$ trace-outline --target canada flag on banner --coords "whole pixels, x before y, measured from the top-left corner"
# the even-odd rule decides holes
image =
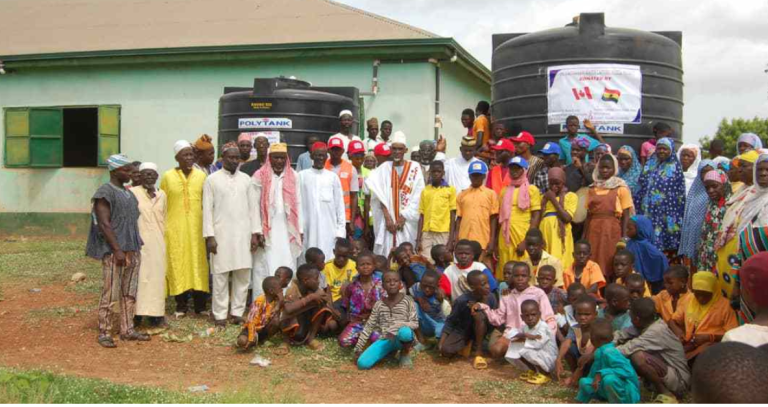
[[[583,98],[589,99],[591,100],[592,99],[592,95],[589,87],[584,87],[583,89],[573,88],[572,89],[572,90],[574,97],[577,101],[582,99]]]

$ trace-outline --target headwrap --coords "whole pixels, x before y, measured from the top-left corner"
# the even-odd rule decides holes
[[[128,157],[122,154],[116,154],[110,156],[107,161],[109,171],[113,171],[122,167],[132,164]]]
[[[600,163],[596,163],[595,167],[592,174],[593,178],[593,186],[601,188],[611,189],[615,189],[621,187],[627,187],[627,185],[623,179],[617,176],[619,167],[616,157],[610,154],[605,155],[612,158],[614,168],[613,172],[610,177],[606,180],[600,179],[599,164]]]
[[[342,110],[339,114],[339,118],[343,117],[344,115],[348,115],[353,117],[353,113],[349,110]]]
[[[302,245],[299,222],[299,209],[297,201],[297,181],[296,173],[291,169],[290,162],[290,157],[288,157],[285,165],[281,192],[283,198],[284,210],[287,220],[289,243],[291,245],[292,255],[297,256],[301,252]],[[270,160],[266,160],[259,170],[253,176],[254,180],[260,181],[261,185],[261,189],[260,212],[263,232],[263,236],[268,239],[271,231],[270,210],[274,206],[275,198],[271,193],[272,189],[271,187],[273,172]]]
[[[553,167],[548,169],[547,178],[551,186],[551,180],[560,180],[562,184],[561,190],[557,197],[559,205],[564,208],[565,206],[565,196],[568,191],[566,184],[566,176],[564,170],[559,167]],[[565,224],[559,216],[556,216],[558,223],[558,228],[559,236],[564,242],[566,230]],[[561,245],[562,252],[560,258],[565,254],[565,245]]]
[[[622,145],[619,149],[617,154],[625,154],[630,156],[632,162],[629,169],[625,171],[620,168],[618,176],[624,180],[632,195],[635,201],[635,205],[639,207],[639,200],[635,199],[639,196],[639,179],[642,172],[642,166],[641,166],[635,151],[630,145]]]
[[[405,133],[401,131],[397,131],[392,135],[391,144],[399,143],[407,146],[407,139]]]
[[[714,170],[706,173],[703,179],[703,181],[714,181],[721,184],[725,184],[725,183],[727,179],[727,175],[721,170]]]
[[[725,157],[720,156],[718,157],[717,157],[712,160],[716,165],[718,167],[722,169],[727,172],[730,170],[730,162],[731,160]]]
[[[600,143],[602,144],[599,144],[593,149],[596,150],[600,148],[601,148],[605,149],[608,154],[610,154],[612,153],[612,149],[610,145],[605,143]]]
[[[707,196],[708,203],[705,212],[703,223],[696,231],[689,231],[690,239],[697,242],[696,256],[697,260],[692,263],[697,270],[714,270],[717,268],[718,256],[715,249],[715,243],[727,210],[726,203],[731,195],[731,186],[725,173],[720,169],[715,169],[705,174],[704,180],[711,180],[723,184],[723,196],[716,201],[713,201]],[[687,233],[684,229],[683,233]]]
[[[222,146],[220,153],[223,155],[224,152],[230,150],[230,149],[234,149],[239,151],[239,148],[236,142],[232,141],[230,141],[228,142]]]
[[[751,150],[749,151],[744,153],[736,157],[739,161],[743,161],[747,162],[752,163],[754,164],[757,160],[760,154],[756,151],[755,150]]]
[[[192,148],[192,146],[188,141],[184,140],[179,140],[175,142],[174,147],[174,155],[178,155],[180,151],[186,148]]]
[[[311,146],[310,151],[311,152],[313,152],[318,149],[326,149],[327,151],[327,144],[323,142],[319,141],[317,141]]]
[[[139,168],[139,171],[148,170],[152,170],[156,172],[158,172],[158,168],[156,164],[154,163],[149,162],[145,162],[141,164]]]
[[[763,227],[768,226],[768,187],[761,187],[757,181],[757,170],[759,164],[768,161],[768,154],[762,154],[757,159],[753,167],[753,175],[754,183],[751,188],[747,188],[749,192],[746,195],[743,206],[743,211],[741,215],[737,233],[741,233],[747,226],[756,227]]]
[[[695,298],[688,302],[685,313],[686,324],[692,324],[696,326],[704,319],[710,309],[721,297],[717,288],[718,284],[718,280],[714,273],[707,271],[697,271],[692,278],[692,290],[708,292],[713,294],[709,302],[702,304]]]
[[[742,133],[739,137],[737,143],[745,143],[751,145],[755,150],[763,148],[762,142],[758,135],[751,133]]]
[[[251,135],[250,135],[247,133],[240,133],[237,139],[237,141],[238,145],[241,141],[245,141],[252,142]]]
[[[205,134],[203,134],[195,141],[194,145],[195,149],[199,150],[200,151],[205,151],[213,149],[214,147],[212,143],[212,139],[209,135]]]
[[[286,153],[288,152],[286,143],[276,143],[271,145],[270,144],[269,150],[268,150],[270,154],[273,153]]]
[[[694,144],[683,144],[677,153],[678,160],[680,160],[683,150],[689,150],[693,151],[695,156],[695,160],[688,169],[689,170],[684,170],[683,176],[684,175],[686,189],[685,189],[687,196],[693,183],[698,176],[699,175],[698,166],[701,160],[701,150],[699,146]]]
[[[655,246],[655,235],[652,223],[650,219],[641,215],[631,216],[631,220],[636,224],[637,233],[635,237],[629,240],[627,244],[626,249],[632,252],[635,258],[634,269],[642,275],[648,282],[657,282],[663,280],[663,273],[669,268],[667,257]]]
[[[675,148],[674,146],[674,142],[675,141],[670,138],[666,137],[665,138],[659,139],[656,146],[659,147],[657,146],[663,145],[667,147],[673,152]]]
[[[506,192],[503,193],[503,198],[501,210],[500,209],[499,219],[506,244],[510,244],[510,229],[509,224],[512,213],[512,204],[515,190],[519,188],[520,190],[518,194],[517,203],[518,208],[526,212],[530,206],[530,201],[529,184],[526,170],[524,170],[521,176],[517,179],[512,179],[510,175],[510,184],[505,188]]]
[[[576,137],[570,141],[572,146],[577,146],[584,149],[588,149],[590,145],[590,141],[587,138],[583,137]]]
[[[471,147],[475,147],[477,142],[476,138],[475,138],[468,136],[464,136],[461,141],[461,145],[464,146]]]
[[[368,127],[373,127],[378,128],[379,126],[378,119],[375,117],[372,118],[366,121],[366,123]]]
[[[710,200],[706,192],[701,176],[701,172],[707,167],[715,169],[715,163],[711,160],[706,159],[701,161],[698,166],[698,177],[694,181],[687,195],[686,200],[682,226],[681,227],[681,239],[680,246],[678,250],[679,255],[692,259],[696,258],[697,245],[701,238],[702,227]]]

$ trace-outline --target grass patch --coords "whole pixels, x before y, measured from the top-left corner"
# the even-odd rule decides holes
[[[29,281],[30,283],[42,285],[59,282],[67,282],[75,272],[84,272],[87,276],[86,283],[73,286],[76,291],[92,291],[94,287],[100,288],[101,267],[99,262],[85,256],[84,240],[74,239],[67,241],[33,240],[22,240],[6,242],[0,246],[0,278],[5,282]]]
[[[499,401],[504,400],[526,400],[526,403],[561,403],[574,400],[577,392],[573,389],[566,388],[551,382],[549,384],[540,386],[531,385],[519,380],[481,380],[473,383],[472,388],[473,392],[479,396]]]
[[[140,404],[163,403],[220,403],[231,404],[300,403],[303,399],[291,393],[278,395],[270,392],[263,393],[245,392],[211,393],[188,393],[171,391],[155,387],[122,385],[103,380],[80,378],[55,374],[44,371],[23,371],[0,368],[0,399],[5,403],[52,403],[61,404],[65,403],[110,404],[135,403]]]
[[[56,307],[37,309],[29,311],[26,315],[30,322],[38,322],[44,319],[53,319],[73,317],[83,313],[89,313],[94,311],[98,308],[97,304],[90,304],[88,305],[60,307]]]

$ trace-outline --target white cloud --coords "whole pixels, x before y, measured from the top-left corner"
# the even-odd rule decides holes
[[[702,136],[714,134],[722,117],[768,117],[768,74],[764,73],[768,66],[768,2],[761,0],[741,0],[737,2],[710,0],[648,0],[640,2],[627,0],[568,0],[485,2],[446,0],[340,0],[343,3],[430,31],[439,35],[454,38],[485,65],[490,67],[491,55],[491,35],[497,33],[530,32],[563,26],[581,12],[605,12],[606,25],[653,31],[683,31],[683,62],[685,87],[684,134],[685,141],[694,141]]]

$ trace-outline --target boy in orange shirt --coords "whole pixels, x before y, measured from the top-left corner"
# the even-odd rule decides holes
[[[587,289],[587,293],[601,300],[603,300],[599,290],[607,284],[599,265],[589,259],[591,255],[591,246],[588,241],[583,239],[576,242],[574,246],[574,264],[562,274],[566,291],[569,285],[577,281],[581,283]]]
[[[669,323],[675,313],[679,309],[685,309],[691,298],[691,294],[688,290],[687,286],[689,275],[687,268],[681,265],[672,265],[664,274],[663,280],[665,289],[658,294],[652,297],[657,312],[665,322]]]
[[[471,186],[459,194],[456,201],[456,220],[455,229],[457,236],[450,240],[454,243],[464,239],[479,242],[484,252],[484,256],[481,256],[481,261],[490,267],[490,259],[496,239],[495,233],[497,228],[499,205],[497,194],[484,186],[484,181],[488,171],[487,165],[481,161],[471,162],[468,170]],[[450,246],[449,251],[455,249]]]

